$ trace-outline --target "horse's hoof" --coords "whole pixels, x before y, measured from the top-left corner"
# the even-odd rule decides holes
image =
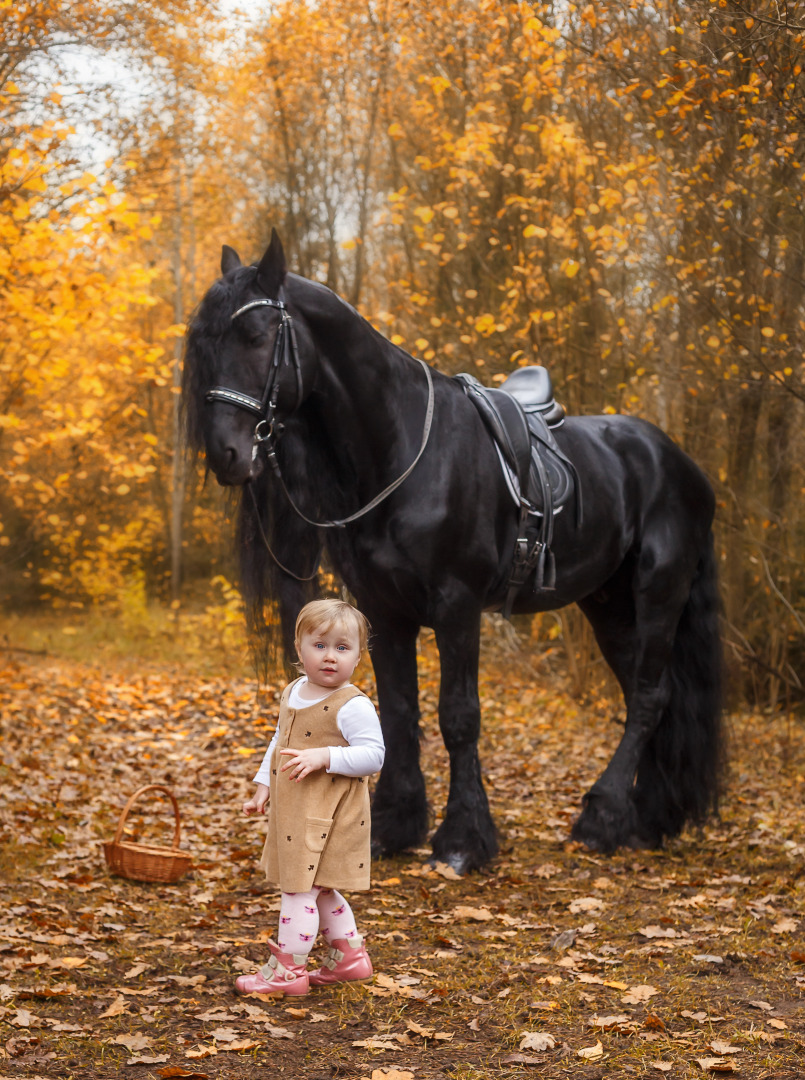
[[[632,839],[640,834],[633,803],[628,797],[624,798],[611,791],[593,789],[584,796],[581,812],[573,824],[571,832],[571,839],[582,843],[590,849],[605,854],[611,854],[619,848],[632,846]]]
[[[471,867],[471,861],[470,856],[464,853],[455,852],[438,859],[435,856],[428,861],[428,866],[435,869],[440,865],[447,865],[459,876],[466,874]]]

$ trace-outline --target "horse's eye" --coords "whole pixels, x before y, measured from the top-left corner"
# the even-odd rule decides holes
[[[249,338],[249,345],[255,348],[258,348],[264,344],[266,337],[265,333],[261,333]]]

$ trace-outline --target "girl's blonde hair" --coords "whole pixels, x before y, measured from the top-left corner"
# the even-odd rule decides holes
[[[367,647],[370,630],[368,619],[356,608],[347,602],[334,598],[327,598],[310,602],[301,609],[297,618],[295,629],[295,641],[297,647],[303,635],[318,631],[325,633],[335,626],[354,630],[358,633],[360,653],[364,653]]]

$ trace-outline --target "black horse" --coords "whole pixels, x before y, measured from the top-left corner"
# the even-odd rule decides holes
[[[499,850],[477,755],[481,716],[477,687],[481,614],[504,604],[520,521],[494,444],[461,383],[429,368],[392,344],[328,288],[287,272],[281,244],[275,232],[259,265],[243,265],[232,248],[223,248],[222,276],[204,295],[189,330],[183,383],[190,444],[205,449],[208,464],[221,484],[242,486],[240,533],[244,596],[257,622],[266,603],[280,612],[287,649],[298,608],[314,594],[313,578],[323,552],[373,626],[372,656],[387,754],[374,796],[372,826],[376,853],[388,854],[421,844],[428,831],[428,810],[421,768],[416,646],[420,626],[433,627],[442,663],[438,721],[450,760],[450,790],[443,820],[432,839],[433,855],[462,871],[480,867]],[[603,654],[620,683],[628,710],[622,740],[604,772],[585,796],[571,835],[596,850],[657,845],[707,816],[717,803],[722,748],[717,573],[712,537],[713,493],[700,469],[657,428],[636,418],[610,415],[567,419],[555,439],[577,470],[584,502],[581,522],[571,506],[554,520],[555,589],[535,589],[533,574],[514,599],[514,613],[551,610],[576,602],[589,620]]]

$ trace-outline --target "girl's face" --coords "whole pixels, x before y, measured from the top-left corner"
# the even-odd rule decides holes
[[[348,684],[360,658],[360,644],[357,630],[335,624],[323,632],[320,627],[303,634],[296,646],[301,663],[310,685],[328,690],[338,689]]]

